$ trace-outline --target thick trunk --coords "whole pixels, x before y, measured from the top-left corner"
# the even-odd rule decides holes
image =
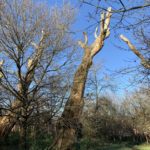
[[[71,90],[71,94],[69,99],[65,106],[64,111],[57,125],[57,129],[58,131],[54,147],[51,149],[60,150],[72,150],[73,144],[78,141],[77,140],[80,129],[81,128],[80,117],[81,116],[84,102],[83,97],[85,84],[88,72],[89,69],[92,63],[91,55],[89,50],[86,51],[81,64],[75,74],[74,79],[73,85]]]
[[[51,148],[51,149],[56,150],[73,150],[74,143],[78,143],[78,139],[81,131],[82,126],[80,122],[80,118],[82,113],[84,103],[83,96],[88,72],[90,67],[92,63],[92,58],[102,49],[104,42],[105,39],[109,36],[110,32],[109,27],[111,15],[111,8],[108,8],[108,12],[106,14],[102,13],[101,18],[101,24],[100,28],[101,30],[99,35],[97,35],[97,31],[96,29],[95,36],[95,40],[89,47],[88,44],[88,38],[86,33],[84,32],[85,41],[84,42],[80,41],[78,43],[84,50],[84,55],[81,63],[75,74],[70,96],[69,100],[67,102],[61,117],[58,122],[57,127],[57,136],[55,140],[55,142]]]

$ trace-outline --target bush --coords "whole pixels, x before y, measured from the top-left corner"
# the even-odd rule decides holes
[[[51,145],[52,141],[52,137],[50,135],[44,134],[46,135],[41,135],[35,139],[33,139],[35,140],[31,139],[30,145],[31,143],[30,150],[43,150],[47,148],[47,147]]]

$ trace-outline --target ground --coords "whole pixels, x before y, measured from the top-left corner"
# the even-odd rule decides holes
[[[107,142],[106,144],[106,141],[102,142],[102,140],[95,139],[93,140],[86,139],[82,139],[80,145],[79,142],[76,146],[76,150],[150,150],[150,144],[141,144],[137,145],[132,143],[127,142],[117,143],[113,143]],[[44,141],[44,143],[40,138],[40,142],[39,140],[36,145],[34,144],[33,143],[35,142],[32,142],[32,145],[29,150],[44,150],[46,149],[49,144],[50,146],[49,140],[50,142],[49,138],[45,138]],[[13,143],[6,144],[2,146],[0,143],[0,150],[21,150],[18,145],[18,143],[16,143],[13,141],[12,141]]]
[[[102,148],[96,149],[99,150],[150,150],[150,145],[144,145],[146,144],[141,145],[137,145],[133,146],[121,144],[114,144],[105,146]]]
[[[121,143],[115,143],[117,144],[111,143],[113,144],[107,143],[102,143],[95,141],[97,142],[86,141],[86,142],[84,141],[81,145],[81,150],[150,150],[150,144],[142,144],[136,145],[132,143],[133,144],[125,142]]]

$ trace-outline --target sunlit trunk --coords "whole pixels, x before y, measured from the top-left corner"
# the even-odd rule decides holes
[[[80,119],[81,116],[84,103],[83,96],[85,84],[89,68],[90,68],[92,62],[90,57],[90,53],[86,53],[81,64],[75,74],[74,78],[74,82],[72,87],[71,94],[69,100],[66,105],[64,109],[64,111],[57,125],[57,131],[58,129],[57,137],[55,145],[53,149],[60,150],[72,150],[74,143],[78,142],[77,136],[81,126]]]
[[[78,143],[78,137],[81,126],[80,119],[81,117],[84,104],[84,100],[83,98],[87,76],[89,70],[92,64],[92,60],[95,55],[102,49],[104,42],[105,39],[110,35],[110,31],[109,27],[111,15],[111,8],[108,8],[108,12],[106,14],[102,13],[101,18],[101,24],[100,28],[101,30],[99,35],[97,35],[97,30],[96,28],[95,36],[95,40],[89,47],[88,42],[88,37],[86,33],[84,32],[85,41],[84,42],[80,41],[78,42],[80,46],[84,49],[84,55],[82,61],[75,74],[73,82],[73,87],[72,85],[70,96],[64,108],[62,115],[59,119],[57,125],[57,136],[52,146],[51,145],[51,149],[56,150],[73,150],[74,145]]]
[[[13,110],[13,111],[9,111],[5,113],[5,115],[0,117],[0,138],[3,139],[8,136],[12,129],[16,123],[18,118],[16,110],[17,111],[18,111],[20,106],[20,101],[16,100],[12,105],[12,106],[11,110]]]
[[[10,117],[11,116],[4,116],[0,118],[0,140],[4,140],[7,136],[8,137],[9,134],[14,126],[16,122],[16,120],[15,119]]]

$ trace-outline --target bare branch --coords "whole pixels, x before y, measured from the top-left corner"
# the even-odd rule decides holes
[[[123,0],[119,0],[119,1],[125,10],[126,10],[126,8],[123,2],[121,1]]]
[[[104,42],[104,41],[110,34],[110,28],[109,30],[110,20],[112,15],[111,11],[111,7],[110,6],[107,10],[106,14],[104,13],[101,14],[101,22],[100,29],[100,33],[97,37],[95,41],[92,43],[90,47],[91,47],[91,57],[93,57],[102,49]]]
[[[107,11],[106,16],[104,27],[104,30],[107,30],[110,23],[110,19],[112,15],[111,10],[112,10],[110,6]]]
[[[140,55],[140,53],[136,48],[129,40],[130,39],[127,39],[124,35],[120,35],[120,37],[126,44],[127,42],[127,44],[129,47],[134,53],[135,54],[139,57],[142,61],[145,60],[145,59],[141,53]]]
[[[40,33],[42,33],[39,44],[37,44],[33,42],[31,42],[31,45],[36,49],[38,49],[41,42],[43,41],[45,34],[44,30],[42,28],[42,32]]]
[[[0,80],[3,76],[3,74],[2,67],[4,63],[4,60],[1,60],[0,63]]]
[[[104,12],[102,12],[101,17],[100,32],[103,33],[104,32],[104,28],[105,20],[105,16]]]
[[[116,13],[121,12],[125,12],[133,10],[140,9],[147,7],[150,7],[150,4],[144,4],[146,5],[132,7],[127,9],[122,9],[124,10],[120,9],[122,10],[115,10],[117,11],[114,10],[111,12]]]
[[[30,68],[33,62],[33,60],[32,59],[28,59],[28,61],[27,65],[28,69]]]
[[[38,49],[38,45],[36,43],[32,42],[31,41],[31,45],[36,49]]]
[[[97,32],[98,34],[98,28],[97,26],[95,30],[94,37],[97,38],[98,37]]]
[[[117,13],[122,12],[126,12],[138,9],[147,8],[145,7],[150,7],[150,4],[144,4],[146,5],[142,5],[128,8],[124,9],[126,8],[115,10],[111,10],[111,13]],[[85,1],[83,1],[83,3],[91,6],[97,8],[95,9],[100,9],[106,11],[107,11],[107,9],[103,7],[95,5],[89,2]]]
[[[78,43],[83,49],[87,46],[88,42],[88,37],[86,32],[83,32],[84,38],[84,44],[82,41],[78,41]]]
[[[36,61],[38,61],[42,54],[43,50],[42,51],[43,48],[41,46],[44,40],[46,35],[44,31],[42,30],[41,34],[42,33],[39,43],[40,44],[32,43],[34,42],[31,43],[34,47],[36,49],[35,56],[31,59],[28,60],[28,65],[27,63],[28,67],[29,70],[33,70],[34,72],[34,69],[33,69],[36,64],[37,66],[38,62]]]
[[[145,68],[150,69],[150,64],[144,57],[136,48],[130,41],[130,40],[123,35],[120,35],[120,37],[126,44],[127,42],[127,44],[131,50],[132,50],[135,55],[141,59],[141,63]]]
[[[0,62],[0,66],[1,68],[4,63],[4,60],[1,60]]]
[[[88,40],[87,33],[85,32],[83,32],[85,40],[84,44],[85,43],[86,46],[88,44]]]

